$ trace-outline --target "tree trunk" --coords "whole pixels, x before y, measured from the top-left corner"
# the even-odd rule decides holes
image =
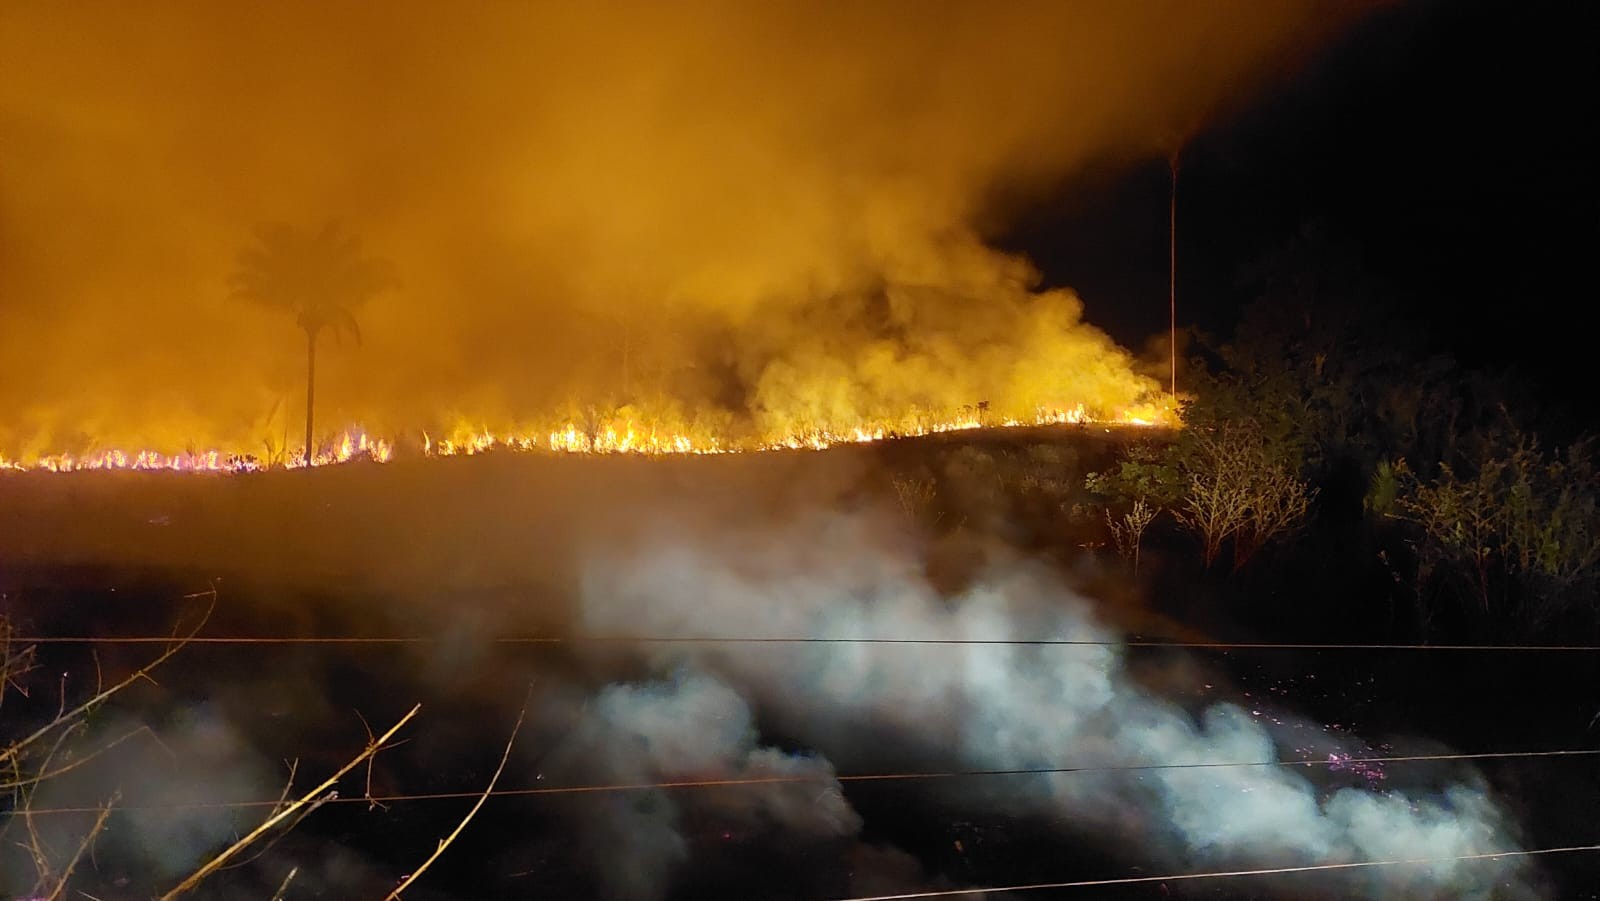
[[[307,404],[306,417],[305,448],[305,462],[307,467],[311,466],[314,460],[313,425],[315,386],[315,358],[317,333],[312,330],[308,330]]]
[[[630,375],[631,329],[625,321],[623,327],[622,357],[623,395],[623,404],[632,404]]]

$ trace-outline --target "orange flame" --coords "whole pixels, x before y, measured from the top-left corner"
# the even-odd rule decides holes
[[[970,430],[1064,424],[1145,427],[1180,425],[1175,409],[1169,402],[1138,405],[1105,417],[1092,416],[1082,404],[1069,408],[1039,410],[1031,420],[1006,419],[988,422],[982,414],[968,413],[947,419],[919,420],[900,425],[864,424],[845,431],[814,430],[739,442],[714,435],[696,436],[637,425],[630,419],[587,428],[570,421],[548,429],[457,429],[442,439],[423,432],[421,453],[426,457],[472,456],[492,452],[529,452],[539,450],[555,453],[668,455],[713,454],[809,449],[820,450],[836,446]],[[274,464],[254,454],[210,450],[170,453],[108,449],[77,454],[61,453],[16,459],[0,455],[0,471],[44,471],[58,473],[97,470],[200,472],[254,472],[274,468]],[[388,462],[395,457],[396,440],[373,436],[360,427],[346,428],[315,453],[310,465],[321,466],[359,461]],[[303,449],[283,455],[276,467],[296,469],[307,466]]]

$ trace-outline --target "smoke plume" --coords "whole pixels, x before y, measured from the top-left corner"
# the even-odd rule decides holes
[[[1028,413],[1037,405],[1128,405],[1153,386],[1102,333],[1084,324],[1071,293],[1036,294],[1030,264],[992,249],[987,238],[1037,191],[1066,183],[1089,163],[1162,154],[1220,105],[1238,102],[1264,73],[1281,71],[1350,14],[1351,5],[1279,2],[1105,4],[1092,2],[811,4],[789,2],[400,4],[282,3],[245,11],[180,0],[155,5],[7,3],[0,28],[0,445],[12,454],[115,446],[259,451],[303,414],[304,341],[289,317],[229,299],[228,272],[258,223],[284,222],[312,229],[336,217],[396,269],[402,284],[361,311],[363,346],[326,346],[319,362],[319,417],[329,430],[357,422],[386,433],[580,420],[594,411],[688,432],[788,429],[988,404]]]
[[[889,544],[866,518],[821,515],[798,517],[789,528],[687,538],[682,532],[630,550],[625,561],[597,551],[584,586],[584,625],[596,635],[925,640],[930,643],[661,644],[647,657],[658,667],[700,666],[740,692],[768,723],[815,748],[847,771],[889,766],[956,767],[981,770],[1169,765],[1181,767],[1017,776],[967,782],[948,792],[950,803],[994,811],[1033,812],[1092,841],[1115,840],[1178,871],[1444,857],[1515,849],[1514,832],[1476,776],[1455,778],[1442,788],[1350,784],[1313,771],[1264,764],[1298,756],[1288,744],[1316,726],[1291,714],[1219,701],[1192,711],[1136,681],[1114,635],[1094,623],[1085,604],[1042,567],[998,557],[989,574],[952,598],[930,589],[916,554]],[[1293,890],[1328,897],[1531,897],[1511,862],[1474,861],[1383,867],[1319,874],[1315,882],[1296,881]],[[1351,741],[1325,732],[1314,754],[1361,754]],[[1005,644],[1039,639],[1106,644]],[[948,644],[963,639],[1001,644]]]

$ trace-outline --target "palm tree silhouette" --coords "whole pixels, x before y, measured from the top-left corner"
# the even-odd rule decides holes
[[[315,369],[317,340],[324,330],[331,330],[336,340],[347,334],[360,344],[360,331],[353,311],[394,283],[389,263],[365,255],[359,238],[342,230],[337,222],[330,222],[317,231],[308,231],[277,223],[256,228],[255,242],[240,253],[229,285],[234,298],[295,314],[297,325],[307,337],[307,398],[305,460],[308,467],[314,459],[314,430]]]

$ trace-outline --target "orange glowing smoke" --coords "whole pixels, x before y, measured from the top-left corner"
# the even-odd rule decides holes
[[[153,4],[5,3],[0,26],[0,448],[10,468],[218,470],[286,467],[297,461],[309,349],[295,313],[244,303],[229,290],[239,256],[263,224],[318,229],[331,217],[394,267],[395,285],[359,310],[360,346],[324,335],[316,357],[316,422],[362,427],[318,434],[313,463],[515,449],[576,452],[681,453],[809,447],[966,428],[1067,420],[1158,421],[1153,411],[1125,412],[1162,387],[1090,325],[1076,296],[1050,282],[995,239],[1102,178],[1169,155],[1176,141],[1313,59],[1314,45],[1357,15],[1363,2],[1229,0],[1171,3],[698,0],[688,3],[333,3],[293,0],[253,5],[247,17],[228,4],[178,0]],[[1101,299],[1166,308],[1166,295]],[[314,283],[295,302],[333,290]]]

